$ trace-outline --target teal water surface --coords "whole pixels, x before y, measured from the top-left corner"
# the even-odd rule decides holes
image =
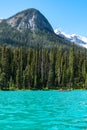
[[[53,91],[1,91],[0,94],[0,130],[87,130],[87,91],[83,90],[84,91],[80,90],[65,92],[59,92],[55,90],[51,90]]]

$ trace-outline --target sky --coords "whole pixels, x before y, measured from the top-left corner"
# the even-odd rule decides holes
[[[87,0],[1,0],[0,3],[0,18],[4,18],[4,19],[8,18],[13,15],[23,10],[31,8],[35,8],[39,10],[48,20],[54,29],[58,29],[68,34],[78,34],[87,37],[87,5]]]

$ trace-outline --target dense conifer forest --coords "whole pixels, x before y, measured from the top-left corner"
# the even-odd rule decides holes
[[[15,47],[17,48],[6,46],[0,46],[0,89],[3,90],[10,90],[29,89],[34,89],[32,90],[39,89],[45,89],[43,90],[50,89],[82,89],[80,88],[86,89],[87,87],[87,61],[86,50],[84,49],[82,53],[79,48],[76,52],[74,45],[68,50],[64,49],[61,45],[59,48],[53,47],[50,49],[39,49],[39,47],[38,45],[36,49],[21,47]]]

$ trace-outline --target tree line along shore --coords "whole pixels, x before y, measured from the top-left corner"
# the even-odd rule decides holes
[[[18,47],[0,46],[0,89],[3,90],[20,90],[25,89],[23,90],[29,89],[33,90],[44,89],[42,90],[51,89],[86,89],[87,87],[87,59],[86,48],[82,53],[79,48],[76,52],[73,45],[68,51],[61,46],[59,48],[53,47],[50,49],[46,49],[32,48]]]

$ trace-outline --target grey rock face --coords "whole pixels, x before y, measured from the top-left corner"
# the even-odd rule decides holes
[[[38,10],[34,9],[30,9],[23,11],[13,16],[8,19],[7,18],[7,23],[13,27],[14,27],[21,31],[21,30],[25,29],[36,30],[44,30],[48,31],[53,32],[53,28],[52,27],[48,21]]]

